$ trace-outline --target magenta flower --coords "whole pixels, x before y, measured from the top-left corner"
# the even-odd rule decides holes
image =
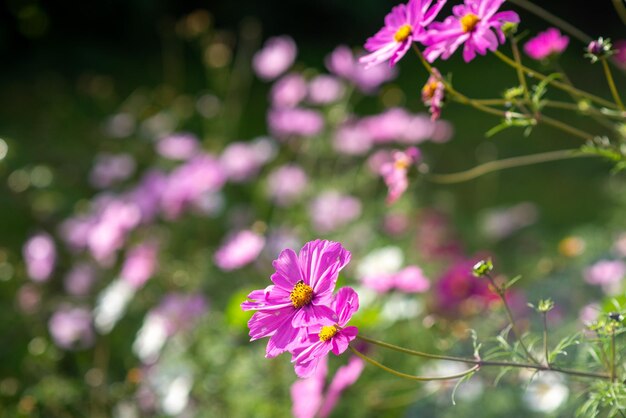
[[[280,139],[285,139],[291,137],[311,137],[320,133],[324,127],[324,119],[321,113],[313,110],[300,108],[285,108],[281,109],[273,109],[268,112],[267,119],[270,131],[274,136]]]
[[[267,192],[271,200],[279,206],[287,207],[298,201],[298,200],[306,190],[308,183],[308,178],[304,170],[299,166],[292,164],[286,164],[275,169],[268,175],[267,182]]]
[[[274,157],[276,153],[276,148],[272,140],[268,138],[258,138],[251,142],[235,142],[231,143],[225,148],[220,157],[220,163],[228,177],[229,181],[239,183],[249,181],[255,178],[262,167]]]
[[[321,105],[333,103],[339,100],[342,96],[344,92],[344,87],[340,80],[333,76],[323,74],[315,77],[310,81],[308,88],[308,101],[311,103]]]
[[[616,41],[615,41],[613,46],[614,48],[614,54],[613,59],[620,69],[626,70],[626,39],[621,39]]]
[[[309,378],[296,380],[291,387],[290,392],[293,403],[292,408],[292,415],[296,418],[315,418],[323,402],[323,392],[328,369],[327,361],[321,361],[313,374]]]
[[[355,339],[359,328],[352,326],[345,326],[359,307],[358,295],[352,288],[344,287],[337,292],[330,306],[335,312],[335,320],[323,318],[320,323],[307,328],[308,338],[300,345],[294,347],[292,360],[297,375],[302,378],[310,377],[315,371],[320,360],[326,357],[331,350],[337,356],[341,354],[347,349],[350,342]]]
[[[329,386],[324,400],[322,406],[319,411],[319,418],[325,418],[329,416],[339,399],[342,392],[346,390],[349,386],[353,385],[360,376],[365,367],[365,361],[356,356],[351,356],[347,364],[338,368]]]
[[[268,80],[272,80],[284,73],[294,62],[297,52],[297,48],[293,39],[288,36],[272,37],[266,41],[262,50],[258,51],[254,56],[252,65],[255,72],[261,79]]]
[[[485,55],[488,50],[495,51],[500,43],[504,43],[505,36],[502,30],[503,23],[518,23],[520,19],[516,13],[511,11],[498,12],[499,7],[503,4],[505,0],[464,0],[464,5],[453,6],[453,16],[449,16],[442,22],[433,22],[422,42],[428,46],[424,52],[425,57],[430,63],[440,57],[446,60],[464,43],[463,56],[466,63],[474,59],[477,53]]]
[[[435,121],[440,118],[441,113],[441,109],[443,105],[445,94],[445,87],[442,81],[442,77],[440,73],[436,68],[432,68],[432,72],[426,83],[422,89],[422,100],[427,107],[428,105],[431,116],[431,120]]]
[[[55,267],[57,257],[55,244],[51,236],[46,233],[38,233],[29,239],[23,246],[23,255],[26,267],[27,274],[34,282],[43,282],[49,279]]]
[[[157,267],[158,247],[155,242],[149,241],[137,245],[130,249],[123,264],[120,275],[121,279],[128,283],[135,289],[139,289],[145,284],[147,280],[151,278]]]
[[[302,328],[324,322],[337,320],[335,312],[329,307],[332,300],[332,294],[340,271],[349,262],[351,255],[340,243],[323,240],[317,240],[306,243],[298,255],[291,249],[283,250],[273,264],[276,271],[271,277],[273,284],[264,289],[256,290],[248,295],[248,301],[243,302],[241,306],[243,310],[257,310],[248,323],[251,340],[270,336],[265,357],[273,357],[289,349],[299,336],[304,336]]]
[[[411,0],[406,4],[396,5],[385,18],[385,26],[365,43],[365,49],[372,53],[360,58],[360,62],[365,64],[367,68],[389,60],[390,66],[394,66],[406,53],[414,41],[421,41],[425,32],[425,27],[432,22],[447,0],[440,0],[431,8],[432,0]]]
[[[545,31],[538,34],[538,35],[526,42],[523,48],[525,53],[532,58],[536,60],[543,60],[553,55],[561,54],[567,47],[569,43],[569,37],[562,35],[558,29],[554,28],[550,28]]]
[[[256,259],[265,245],[265,238],[253,231],[245,230],[237,233],[227,239],[216,252],[214,256],[214,260],[216,264],[221,270],[228,271],[237,269],[243,267]]]
[[[384,163],[380,168],[380,172],[388,188],[388,195],[386,201],[387,204],[392,204],[405,192],[408,187],[408,179],[407,175],[409,168],[420,158],[420,151],[414,147],[410,147],[405,152],[397,151],[393,152],[393,162]]]
[[[298,73],[292,73],[286,75],[274,83],[270,92],[270,101],[273,107],[278,108],[292,108],[297,106],[307,95],[308,88],[306,80]]]

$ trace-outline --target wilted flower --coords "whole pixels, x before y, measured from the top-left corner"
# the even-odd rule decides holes
[[[506,23],[519,23],[519,17],[516,12],[509,11],[497,12],[505,0],[464,0],[464,4],[455,6],[453,10],[453,16],[449,16],[442,22],[435,22],[431,25],[423,42],[427,47],[424,52],[424,56],[431,63],[438,58],[447,59],[463,44],[463,57],[465,62],[469,62],[475,58],[476,54],[486,55],[487,50],[495,51],[500,43],[504,43],[505,37],[501,27]]]
[[[441,113],[441,109],[443,105],[445,94],[445,86],[442,81],[442,77],[440,73],[436,68],[432,68],[432,72],[422,90],[422,100],[425,105],[428,106],[431,114],[431,120],[435,121],[440,118]]]
[[[283,109],[274,109],[269,111],[267,116],[269,128],[272,134],[278,138],[285,139],[294,136],[310,137],[319,134],[324,127],[324,117],[318,112],[313,110],[300,108],[287,108]]]
[[[303,336],[306,331],[305,327],[327,321],[337,321],[336,313],[330,308],[333,292],[339,273],[349,261],[351,256],[350,252],[344,249],[340,243],[322,240],[318,240],[306,243],[298,255],[291,249],[283,250],[273,265],[276,271],[271,277],[273,284],[267,288],[253,291],[248,296],[249,300],[241,304],[242,310],[258,310],[248,322],[251,340],[270,336],[266,352],[266,357],[274,357],[291,348],[298,338]]]
[[[562,35],[558,29],[554,28],[550,28],[545,31],[538,34],[538,35],[526,42],[523,48],[527,55],[536,60],[543,60],[562,53],[567,47],[569,43],[569,37]]]
[[[214,263],[221,269],[227,271],[238,269],[248,264],[256,259],[261,252],[265,244],[265,238],[252,231],[245,230],[237,233],[228,238],[220,247],[216,252],[214,256]]]
[[[53,340],[58,347],[65,349],[83,349],[92,345],[95,339],[95,336],[92,325],[92,317],[90,312],[84,308],[64,306],[58,309],[51,317],[49,323],[49,330]]]
[[[257,76],[265,80],[270,80],[274,79],[286,71],[293,63],[295,59],[297,51],[296,45],[292,38],[288,36],[272,37],[266,41],[262,50],[258,51],[254,56],[252,65]]]
[[[432,0],[411,0],[406,4],[396,5],[385,18],[385,26],[365,43],[365,49],[372,53],[360,58],[360,62],[366,64],[367,68],[388,60],[390,66],[395,65],[399,59],[404,56],[414,41],[421,41],[425,32],[425,27],[432,22],[447,0],[440,0],[431,8]]]
[[[267,189],[269,197],[279,206],[289,206],[298,200],[306,190],[308,179],[306,174],[302,168],[296,165],[290,164],[286,164],[275,169],[268,175],[267,182]]]
[[[56,250],[54,242],[51,236],[46,233],[38,233],[30,238],[24,245],[22,250],[28,276],[34,281],[38,282],[42,282],[49,279],[54,269],[56,261]]]
[[[197,154],[200,150],[200,143],[195,135],[188,133],[175,133],[162,137],[156,144],[156,151],[163,157],[174,160],[186,160]]]
[[[305,79],[299,73],[292,73],[286,75],[274,83],[270,92],[270,101],[273,107],[278,108],[292,108],[297,106],[307,95],[307,84]]]
[[[309,211],[314,228],[320,232],[329,232],[337,229],[347,224],[360,216],[361,212],[361,203],[357,198],[347,195],[342,194],[337,191],[325,191],[318,195],[311,203],[309,207]]]

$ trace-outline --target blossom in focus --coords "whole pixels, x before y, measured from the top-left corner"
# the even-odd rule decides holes
[[[324,119],[321,113],[313,110],[300,108],[287,108],[283,109],[273,109],[268,112],[267,119],[270,131],[274,136],[280,139],[285,139],[291,137],[311,137],[320,133],[324,127]]]
[[[291,108],[295,107],[303,101],[307,95],[308,88],[306,80],[298,73],[292,73],[286,75],[274,83],[270,92],[270,101],[273,107],[278,108]]]
[[[294,62],[297,52],[297,48],[293,39],[290,36],[270,37],[265,43],[262,49],[255,54],[253,58],[252,66],[257,76],[262,79],[267,80],[272,80],[284,73]]]
[[[95,339],[95,335],[92,325],[92,317],[90,312],[84,308],[64,306],[58,309],[51,317],[48,324],[49,331],[55,344],[61,348],[70,350],[87,348],[93,344]]]
[[[536,36],[524,44],[523,50],[528,56],[536,60],[543,60],[555,55],[561,54],[567,47],[569,43],[569,37],[562,35],[558,29],[554,28],[550,28],[545,31],[540,33]]]
[[[442,81],[442,77],[440,73],[436,68],[432,68],[432,71],[426,83],[423,87],[421,93],[421,97],[424,104],[429,107],[431,118],[434,121],[440,118],[441,114],[441,108],[442,108],[445,96],[445,86]]]
[[[29,238],[24,245],[22,251],[28,277],[36,282],[42,282],[49,279],[54,269],[56,261],[56,248],[52,237],[46,233],[39,233]]]
[[[374,93],[380,85],[395,78],[397,74],[396,69],[385,66],[377,66],[366,69],[364,65],[358,62],[350,48],[344,45],[339,45],[331,54],[326,57],[325,64],[329,71],[338,76],[352,83],[362,92],[368,94]]]
[[[318,323],[307,328],[307,339],[294,347],[292,359],[296,373],[299,377],[304,378],[311,376],[315,371],[319,362],[331,351],[337,356],[343,353],[347,349],[350,342],[355,339],[359,328],[352,326],[346,326],[353,315],[359,308],[358,294],[351,288],[343,287],[335,295],[330,305],[335,314],[333,319],[324,318]]]
[[[130,284],[133,288],[138,289],[142,287],[145,283],[155,272],[157,265],[158,247],[155,242],[146,242],[137,245],[130,249],[122,266],[120,274],[121,279]]]
[[[231,143],[225,148],[220,157],[220,163],[224,170],[230,182],[245,182],[251,180],[257,175],[261,168],[275,156],[276,152],[275,146],[269,138],[259,138],[251,142],[235,142]]]
[[[431,24],[423,42],[427,47],[424,52],[424,56],[430,63],[440,57],[446,60],[463,44],[463,57],[465,62],[469,62],[475,58],[476,54],[486,55],[487,50],[495,51],[499,44],[505,43],[505,36],[501,27],[506,23],[519,23],[519,16],[514,11],[507,11],[497,12],[505,0],[464,0],[464,4],[453,6],[453,15],[448,17],[442,22],[435,22]]]
[[[392,204],[405,192],[408,187],[408,179],[407,175],[409,168],[419,160],[420,156],[420,152],[416,147],[412,147],[404,151],[395,151],[392,153],[393,161],[382,164],[380,168],[380,173],[384,180],[388,188],[388,195],[386,201],[387,204]]]
[[[620,293],[622,289],[622,284],[623,280],[626,275],[626,263],[620,260],[601,260],[588,267],[583,273],[585,281],[590,284],[602,286],[603,291],[609,295],[616,295]]]
[[[310,204],[309,211],[314,228],[321,233],[333,231],[345,225],[358,218],[361,214],[362,206],[360,201],[356,198],[352,196],[342,194],[337,191],[332,190],[323,192],[316,197]]]
[[[394,66],[406,53],[414,41],[421,41],[425,32],[425,27],[433,21],[447,0],[438,0],[435,5],[431,7],[432,0],[411,0],[406,4],[396,5],[385,18],[385,26],[378,32],[367,40],[364,47],[370,54],[360,58],[360,62],[365,64],[367,68],[389,60],[389,65]]]
[[[214,262],[221,270],[228,271],[238,269],[250,263],[256,259],[261,252],[265,244],[265,238],[253,231],[245,230],[237,233],[227,239],[216,252],[214,256]]]
[[[330,75],[323,74],[315,77],[309,82],[308,89],[308,101],[314,104],[323,105],[333,103],[339,100],[342,96],[344,92],[344,87],[340,80],[335,77]]]
[[[340,243],[323,240],[317,240],[306,243],[297,255],[292,249],[284,249],[273,263],[276,271],[271,277],[273,284],[264,289],[255,290],[248,295],[248,300],[242,303],[242,310],[257,310],[248,323],[251,340],[270,336],[265,357],[274,357],[291,348],[306,332],[305,327],[327,321],[337,321],[336,313],[329,307],[333,297],[333,292],[339,273],[350,260],[351,254]]]
[[[128,153],[114,154],[102,153],[97,156],[89,177],[90,183],[97,188],[105,188],[129,178],[134,172],[136,167],[136,163],[133,157]]]
[[[297,201],[302,195],[306,191],[306,187],[308,183],[308,177],[302,168],[293,164],[286,164],[275,169],[268,175],[267,182],[267,192],[269,196],[277,205],[285,207],[291,205]]]
[[[159,155],[172,160],[187,160],[197,154],[200,150],[200,144],[198,139],[195,135],[188,133],[176,133],[165,136],[158,140],[155,147]]]

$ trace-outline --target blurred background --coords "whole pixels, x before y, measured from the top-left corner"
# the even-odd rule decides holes
[[[377,31],[394,2],[280,1],[114,1],[88,2],[9,0],[0,6],[0,243],[0,416],[59,417],[241,417],[290,416],[298,402],[290,388],[296,378],[287,357],[265,361],[263,341],[248,343],[247,315],[238,306],[251,290],[266,287],[277,253],[319,237],[342,242],[354,255],[340,282],[360,289],[362,310],[355,320],[365,334],[421,350],[471,353],[470,327],[486,338],[503,329],[502,310],[468,272],[477,257],[492,256],[501,277],[523,276],[514,304],[525,328],[538,330],[539,321],[525,303],[552,296],[558,308],[551,314],[557,339],[582,327],[580,312],[599,312],[611,297],[621,297],[626,253],[624,180],[601,158],[580,158],[503,171],[458,184],[438,185],[420,172],[452,173],[495,159],[582,146],[582,140],[542,125],[527,135],[513,127],[487,139],[485,133],[501,121],[452,102],[444,108],[441,122],[431,122],[419,94],[428,76],[415,56],[408,54],[395,71],[383,70],[378,80],[360,82],[339,75],[328,63],[339,44],[360,55],[363,42]],[[497,371],[484,373],[459,387],[454,407],[450,395],[454,385],[416,385],[367,366],[353,385],[345,385],[330,416],[474,416],[478,407],[484,416],[572,416],[584,385],[560,380],[527,385],[528,376],[509,372],[493,391]],[[468,65],[457,56],[437,65],[442,73],[452,73],[455,87],[471,98],[497,98],[517,83],[516,73],[492,56],[480,57]],[[578,0],[542,5],[593,37],[626,38],[626,32],[610,1],[593,2]],[[376,169],[375,153],[386,162],[390,151],[416,145],[422,153],[421,165],[410,172],[410,190],[394,205],[385,205],[386,187]],[[278,76],[262,77],[251,62],[270,37],[290,36],[298,53],[287,71],[298,80],[280,91]],[[601,68],[582,57],[585,45],[573,39],[558,62],[576,86],[611,99]],[[372,355],[407,372],[447,374],[451,365],[402,358],[372,349]],[[418,265],[421,274],[412,290],[375,288],[371,282]],[[596,135],[610,135],[612,129],[574,112],[551,110],[551,116]],[[527,38],[551,26],[524,10],[505,4],[520,14]],[[350,356],[330,360],[324,403],[332,394],[332,379]],[[281,113],[280,99],[314,113]],[[524,57],[525,63],[546,73],[560,70]],[[613,67],[619,89],[625,91],[624,69]],[[549,90],[550,98],[568,100],[568,95]]]

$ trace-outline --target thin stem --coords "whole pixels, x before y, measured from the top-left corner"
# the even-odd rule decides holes
[[[510,2],[540,17],[554,25],[560,28],[565,32],[585,43],[591,42],[592,38],[571,24],[529,1],[527,0],[510,0]]]
[[[433,182],[443,184],[451,184],[465,182],[489,173],[499,171],[505,169],[530,165],[539,163],[583,157],[590,157],[594,155],[590,154],[582,154],[576,153],[577,149],[567,149],[563,150],[553,151],[528,155],[492,161],[482,164],[465,171],[447,174],[430,174],[426,177]]]
[[[402,353],[419,357],[451,361],[477,365],[481,367],[485,366],[506,367],[533,369],[541,371],[549,371],[581,377],[594,378],[609,379],[611,376],[601,373],[587,372],[583,371],[561,368],[539,364],[484,360],[480,359],[463,358],[451,356],[430,354],[408,349],[360,335],[356,337],[363,341]]]
[[[548,337],[547,316],[547,312],[542,312],[543,320],[543,348],[545,360],[545,363],[549,368],[550,364],[549,360],[548,341]]]
[[[609,66],[606,58],[602,58],[601,60],[606,78],[613,97],[620,110],[625,111],[624,105],[617,89]]]
[[[540,80],[546,80],[551,85],[557,88],[570,93],[584,97],[590,100],[607,107],[615,108],[615,104],[607,100],[569,85],[558,81],[550,79],[546,76],[540,73],[522,65],[518,65],[515,61],[497,50],[493,53],[506,64],[514,68],[520,67],[527,74]]]
[[[613,4],[616,11],[623,23],[626,24],[626,8],[623,2],[623,0],[613,0]]]
[[[528,87],[525,76],[522,69],[523,65],[522,66],[521,58],[518,46],[516,39],[512,37],[511,42],[512,50],[515,62],[517,63],[516,70],[519,81],[521,86],[522,86],[525,100],[529,103],[532,103]]]
[[[611,381],[615,382],[616,380],[616,362],[615,341],[615,331],[612,331],[611,336],[611,360],[610,377]]]
[[[412,375],[397,371],[382,364],[359,351],[353,347],[349,346],[352,352],[365,361],[396,376],[416,381],[431,381],[450,380],[462,378],[477,371],[480,367],[478,364],[463,372],[456,374],[444,376],[427,377]]]
[[[542,114],[537,116],[537,120],[553,127],[559,129],[572,135],[583,139],[587,141],[590,141],[594,139],[594,135],[588,133],[577,128],[575,128],[560,121]]]

